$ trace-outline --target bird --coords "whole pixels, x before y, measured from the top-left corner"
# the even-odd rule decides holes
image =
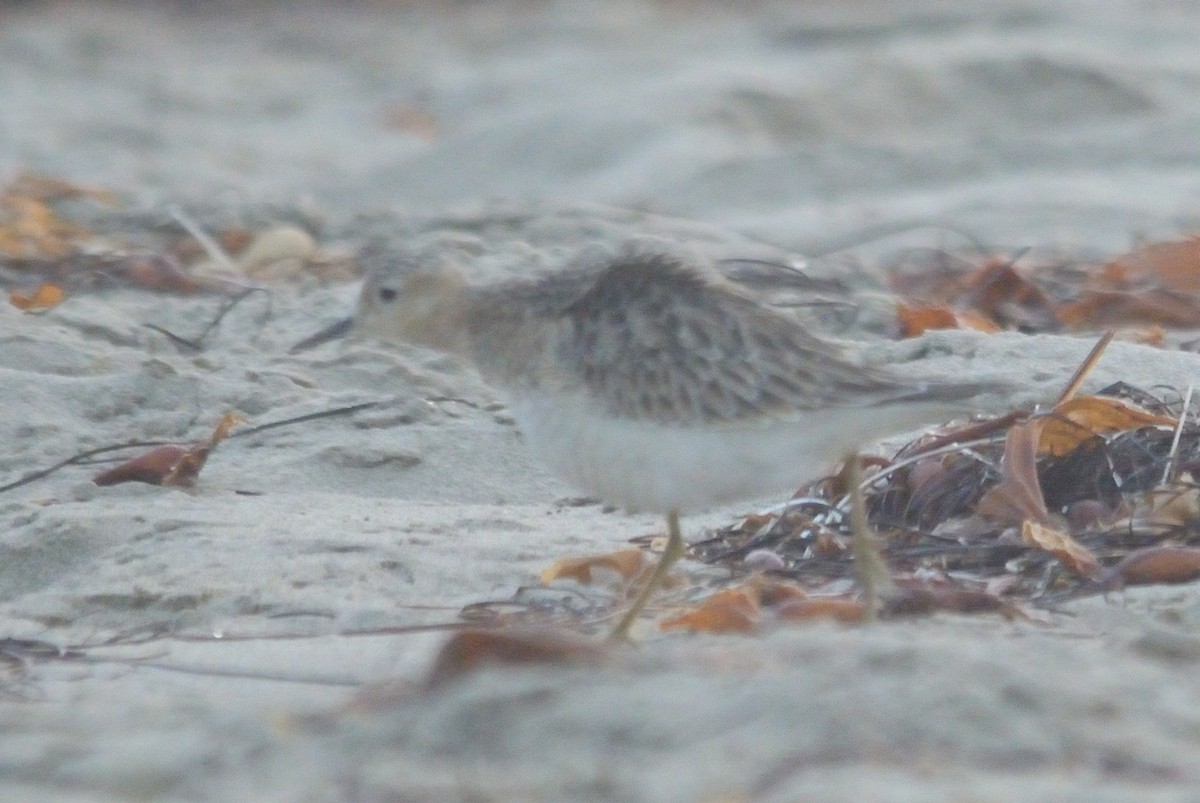
[[[296,346],[302,349],[352,330],[381,341],[414,345],[453,355],[469,363],[504,398],[530,449],[546,466],[575,487],[615,506],[665,516],[669,536],[656,566],[610,635],[623,640],[685,549],[679,517],[711,507],[795,488],[806,469],[843,458],[869,441],[964,411],[967,401],[997,387],[978,381],[920,381],[851,357],[844,348],[809,331],[796,316],[764,304],[722,275],[714,262],[677,244],[636,240],[616,248],[586,247],[559,269],[487,283],[471,282],[453,248],[376,253],[355,314]]]

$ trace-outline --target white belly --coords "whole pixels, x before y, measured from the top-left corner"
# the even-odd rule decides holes
[[[765,421],[733,426],[677,426],[612,418],[597,411],[580,396],[565,399],[527,398],[512,403],[512,411],[535,454],[570,483],[612,504],[643,512],[694,511],[727,502],[796,489],[804,480],[813,478],[824,466],[890,429],[903,429],[905,425],[879,427],[881,415],[878,410],[847,408],[806,413],[792,422]]]

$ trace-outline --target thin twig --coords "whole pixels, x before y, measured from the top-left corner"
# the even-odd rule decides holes
[[[338,416],[347,415],[379,405],[382,402],[365,402],[356,404],[266,423],[249,428],[235,431],[228,437],[233,438],[242,437],[279,427],[302,423],[309,421]]]
[[[270,299],[270,292],[264,288],[250,286],[252,287],[243,287],[239,293],[226,301],[215,317],[208,323],[197,337],[190,339],[183,337],[155,324],[146,324],[146,327],[167,337],[177,344],[196,351],[202,351],[204,347],[203,342],[208,336],[221,322],[226,315],[243,300],[253,293],[258,292],[266,293]]]

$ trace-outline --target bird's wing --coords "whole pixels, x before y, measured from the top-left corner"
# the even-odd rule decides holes
[[[560,363],[578,372],[577,382],[613,416],[684,424],[749,422],[830,407],[868,406],[894,400],[919,398],[939,391],[854,364],[784,314],[765,307],[672,256],[661,254],[634,254],[619,258],[597,273],[593,282],[560,312]]]

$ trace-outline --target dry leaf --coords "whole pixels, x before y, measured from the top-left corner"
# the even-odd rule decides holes
[[[174,292],[188,294],[196,292],[202,286],[199,281],[187,273],[175,257],[169,254],[148,254],[127,257],[118,261],[112,268],[113,272],[119,274],[137,286],[147,290]]]
[[[897,317],[902,337],[915,337],[929,330],[946,329],[968,329],[986,332],[1001,332],[1001,327],[989,318],[973,310],[957,311],[946,305],[919,305],[902,302],[897,305]]]
[[[65,299],[65,292],[60,286],[50,283],[41,283],[32,294],[27,294],[17,290],[11,291],[9,299],[11,304],[19,309],[28,312],[37,312],[44,311],[60,304]]]
[[[107,486],[129,482],[140,482],[157,485],[163,484],[163,480],[179,462],[188,451],[188,447],[176,444],[156,447],[94,477],[93,482],[100,486]]]
[[[1194,525],[1200,518],[1200,487],[1184,485],[1158,489],[1146,495],[1151,506],[1149,511],[1137,511],[1136,520],[1140,526],[1158,526],[1172,528]]]
[[[908,587],[901,589],[887,599],[881,615],[889,617],[924,615],[940,612],[961,613],[966,614],[999,611],[1009,614],[1015,613],[1017,609],[988,591],[949,587],[950,588]]]
[[[86,197],[114,206],[118,201],[116,195],[109,191],[97,187],[78,184],[64,179],[26,171],[17,175],[11,184],[6,188],[6,192],[40,201],[48,201]]]
[[[0,192],[0,257],[12,260],[58,260],[76,252],[78,241],[90,236],[90,232],[61,216],[49,205],[51,201],[64,198],[90,197],[106,202],[115,202],[114,196],[102,190],[84,187],[59,179],[24,172]]]
[[[1022,541],[1050,553],[1078,575],[1086,579],[1094,579],[1099,575],[1101,568],[1100,562],[1090,550],[1070,537],[1067,533],[1045,526],[1033,521],[1025,521],[1022,526],[1021,535]]]
[[[1191,237],[1181,241],[1146,244],[1117,258],[1105,266],[1102,277],[1112,284],[1123,284],[1152,279],[1168,289],[1188,293],[1200,293],[1200,237]]]
[[[1139,323],[1191,329],[1200,326],[1200,297],[1183,295],[1163,290],[1142,291],[1106,290],[1086,290],[1076,301],[1061,305],[1057,313],[1064,324],[1076,328]]]
[[[804,599],[795,599],[784,603],[772,609],[772,612],[778,620],[788,622],[808,621],[816,619],[829,619],[848,624],[863,622],[867,613],[867,607],[863,601],[852,597],[811,597]]]
[[[232,428],[244,420],[237,413],[226,413],[220,420],[209,438],[187,447],[177,444],[172,444],[156,447],[94,477],[93,482],[97,485],[106,486],[129,482],[141,482],[149,484],[182,487],[191,487],[195,482],[208,457],[219,442],[227,437]]]
[[[1129,585],[1154,584],[1171,584],[1189,582],[1200,578],[1200,549],[1175,546],[1159,546],[1138,550],[1131,553],[1108,572],[1102,582],[1107,589],[1114,589]]]
[[[757,629],[760,617],[759,594],[753,586],[722,590],[707,597],[697,606],[679,615],[664,620],[660,625],[662,630],[681,629],[713,633],[739,632],[744,633],[752,632]]]
[[[967,306],[981,316],[1004,327],[1039,330],[1051,329],[1058,321],[1054,306],[1046,292],[1036,283],[1015,267],[1010,258],[994,259],[966,278],[958,304]]]
[[[1066,454],[1078,447],[1080,443],[1096,435],[1104,436],[1148,426],[1162,426],[1173,427],[1178,423],[1175,419],[1149,412],[1121,399],[1097,396],[1075,397],[1059,404],[1045,418],[1038,444],[1038,453],[1059,456]]]
[[[507,665],[582,664],[597,664],[609,659],[610,653],[604,642],[587,639],[567,632],[530,630],[463,630],[453,635],[440,650],[427,681],[429,686],[436,687],[485,666]]]
[[[614,571],[627,580],[632,579],[642,572],[646,554],[640,549],[628,549],[602,555],[577,558],[566,558],[557,561],[543,571],[539,578],[542,584],[549,584],[559,579],[566,578],[586,584],[593,582],[592,571],[598,568]]]
[[[1006,522],[1018,524],[1031,520],[1050,526],[1050,518],[1038,480],[1036,468],[1036,455],[1040,432],[1046,418],[1035,418],[1011,427],[1006,437],[1005,451],[1001,461],[1002,481],[986,492],[977,504],[977,511],[980,515]]]

